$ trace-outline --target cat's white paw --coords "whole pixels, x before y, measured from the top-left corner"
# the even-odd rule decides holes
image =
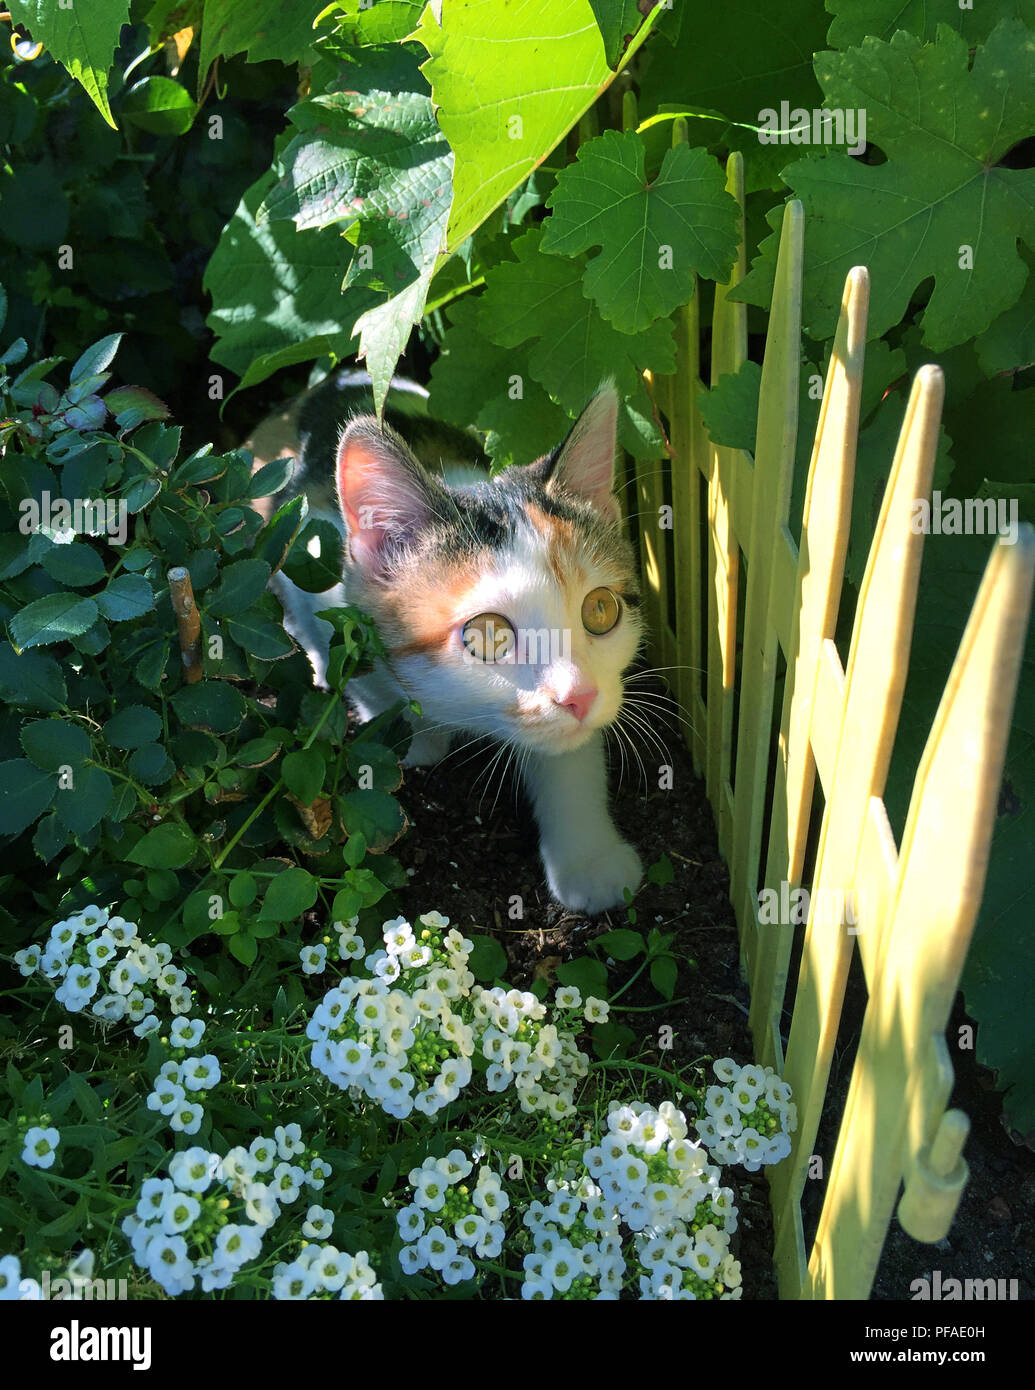
[[[543,854],[550,892],[567,908],[593,914],[624,905],[624,889],[636,890],[642,880],[643,870],[639,855],[632,845],[617,837],[614,841],[598,844],[588,853],[576,856],[569,851],[556,857]]]
[[[448,751],[451,742],[449,732],[440,730],[430,731],[417,730],[414,734],[408,751],[403,760],[403,767],[418,767],[434,765],[442,759]]]

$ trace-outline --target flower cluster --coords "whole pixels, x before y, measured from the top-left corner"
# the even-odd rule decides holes
[[[546,1021],[546,1008],[533,994],[512,989],[476,987],[472,994],[472,1015],[480,1033],[479,1050],[489,1064],[485,1082],[490,1092],[504,1091],[512,1082],[524,1113],[542,1112],[556,1121],[575,1113],[574,1096],[575,1082],[588,1073],[588,1058],[578,1049],[573,1032]],[[570,988],[557,991],[554,1010],[575,1012],[582,1007],[578,989]],[[608,1006],[600,1000],[588,1000],[584,1016],[587,1021],[605,1022]],[[545,1076],[549,1086],[542,1084]]]
[[[411,1243],[404,1245],[399,1256],[403,1272],[410,1275],[427,1268],[437,1272],[448,1286],[473,1278],[476,1271],[470,1252],[483,1259],[494,1259],[502,1251],[505,1229],[499,1218],[508,1208],[511,1200],[503,1189],[501,1176],[486,1165],[480,1167],[473,1189],[464,1182],[475,1166],[464,1152],[457,1148],[443,1158],[426,1158],[420,1168],[413,1169],[408,1175],[414,1201],[397,1214],[398,1227],[403,1239]]]
[[[608,1110],[605,1136],[582,1154],[589,1180],[576,1190],[584,1201],[592,1200],[595,1223],[608,1208],[635,1235],[628,1262],[620,1251],[606,1245],[597,1299],[614,1297],[629,1267],[637,1277],[641,1300],[735,1299],[740,1297],[740,1266],[730,1253],[729,1238],[737,1229],[738,1217],[732,1190],[720,1185],[721,1175],[700,1145],[688,1141],[686,1117],[669,1101],[656,1108],[637,1101],[624,1105],[614,1100]],[[552,1293],[537,1285],[531,1296],[552,1297]]]
[[[617,1300],[626,1270],[618,1211],[588,1176],[576,1184],[559,1187],[547,1205],[535,1199],[524,1212],[523,1222],[532,1235],[532,1250],[523,1259],[525,1277],[521,1292],[525,1300],[578,1299]]]
[[[137,1037],[144,1038],[161,1029],[156,995],[162,996],[172,1015],[186,1014],[191,1006],[191,991],[186,982],[186,973],[172,964],[172,949],[167,943],[147,944],[138,935],[137,925],[92,905],[53,925],[44,948],[34,945],[15,953],[14,959],[23,978],[38,973],[48,979],[58,981],[54,996],[70,1014],[82,1012],[88,1004],[94,1016],[107,1023],[129,1020]]]
[[[477,987],[467,964],[473,945],[436,912],[419,918],[419,936],[403,917],[384,923],[384,947],[366,957],[367,978],[347,977],[325,995],[307,1026],[313,1066],[340,1087],[369,1097],[395,1118],[407,1118],[414,1110],[430,1116],[450,1103],[473,1078],[475,1057],[487,1061],[486,1086],[496,1093],[514,1084],[525,1112],[542,1111],[556,1118],[573,1113],[574,1082],[588,1072],[588,1058],[578,1050],[573,1033],[546,1021],[546,1007],[530,992]],[[597,1022],[606,1018],[606,1005],[590,999],[585,1016]],[[338,928],[344,949],[355,959],[353,927]]]
[[[675,1221],[663,1233],[652,1235],[646,1232],[637,1237],[635,1247],[637,1260],[642,1270],[639,1281],[642,1300],[663,1301],[714,1300],[739,1300],[742,1293],[741,1266],[730,1252],[728,1235],[714,1224],[694,1225],[688,1230],[683,1221]]]
[[[86,1247],[64,1264],[64,1273],[53,1278],[49,1269],[57,1262],[44,1256],[48,1268],[40,1279],[23,1273],[22,1258],[13,1254],[0,1256],[0,1301],[39,1301],[44,1297],[62,1301],[80,1301],[95,1296],[94,1275],[96,1261],[93,1251]],[[107,1292],[110,1284],[102,1280],[101,1287]]]
[[[586,1147],[579,1162],[561,1160],[547,1184],[550,1200],[532,1199],[524,1208],[522,1299],[615,1301],[625,1288],[638,1288],[642,1300],[739,1299],[741,1268],[730,1251],[730,1236],[736,1231],[738,1218],[731,1189],[720,1186],[720,1174],[700,1145],[687,1141],[687,1120],[673,1104],[665,1102],[657,1109],[640,1102],[625,1104],[612,1102],[601,1141]],[[475,1165],[459,1148],[442,1158],[428,1158],[408,1175],[414,1199],[396,1215],[404,1242],[399,1261],[405,1275],[429,1268],[450,1285],[475,1276],[478,1260],[496,1260],[503,1248],[505,1231],[500,1218],[512,1203],[497,1172],[482,1165],[473,1188],[465,1182]]]
[[[200,1056],[186,1055],[188,1050],[197,1046],[205,1030],[205,1023],[199,1019],[179,1017],[173,1020],[169,1041],[172,1048],[184,1054],[178,1059],[174,1057],[163,1063],[146,1102],[148,1109],[168,1117],[172,1130],[190,1135],[197,1133],[205,1113],[197,1095],[215,1087],[222,1078],[219,1060],[211,1053]]]
[[[384,1301],[383,1291],[371,1266],[366,1251],[359,1251],[353,1256],[340,1251],[332,1244],[320,1245],[307,1245],[292,1263],[278,1263],[273,1271],[272,1297],[281,1300],[309,1300],[336,1293],[341,1300],[368,1301]]]
[[[749,1171],[756,1171],[762,1166],[779,1162],[791,1152],[790,1134],[797,1128],[797,1109],[791,1098],[791,1088],[770,1068],[752,1064],[740,1068],[732,1058],[722,1058],[713,1063],[714,1073],[722,1084],[708,1087],[705,1100],[706,1115],[698,1119],[696,1126],[698,1136],[716,1162],[742,1164]]]
[[[296,1202],[305,1188],[320,1191],[331,1171],[329,1165],[314,1156],[308,1162],[299,1124],[277,1127],[273,1138],[258,1136],[246,1150],[242,1145],[221,1156],[198,1146],[176,1153],[169,1162],[168,1177],[145,1180],[135,1211],[124,1219],[121,1228],[131,1243],[136,1262],[171,1296],[191,1291],[198,1279],[204,1292],[229,1287],[238,1269],[259,1257],[265,1232],[279,1218],[282,1208]],[[321,1208],[310,1208],[309,1219]]]
[[[356,960],[364,956],[366,948],[356,929],[359,921],[359,916],[354,916],[346,922],[335,921],[333,925],[337,938],[336,944],[331,942],[329,935],[325,935],[322,942],[300,948],[299,956],[303,974],[312,975],[324,973],[328,961],[329,949],[340,963]]]
[[[720,1187],[720,1170],[708,1161],[708,1155],[698,1144],[688,1141],[685,1117],[671,1102],[663,1102],[657,1110],[639,1101],[624,1105],[614,1101],[608,1110],[607,1133],[599,1144],[586,1149],[582,1157],[588,1171],[631,1231],[664,1231],[678,1221],[694,1224],[713,1219],[720,1220],[725,1234],[733,1234],[738,1224],[731,1189]]]

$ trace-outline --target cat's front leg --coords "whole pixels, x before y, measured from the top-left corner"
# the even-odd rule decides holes
[[[636,890],[642,878],[642,865],[636,850],[620,836],[610,817],[603,735],[598,732],[585,746],[570,753],[556,755],[534,754],[527,760],[524,777],[540,832],[540,850],[550,890],[565,907],[593,914],[624,904],[624,889]]]

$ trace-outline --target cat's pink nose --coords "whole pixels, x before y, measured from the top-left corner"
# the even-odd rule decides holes
[[[580,723],[584,721],[599,692],[596,688],[574,691],[565,699],[556,701],[560,708],[569,710]]]

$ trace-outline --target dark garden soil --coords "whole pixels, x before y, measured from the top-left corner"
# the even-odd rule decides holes
[[[673,933],[681,966],[673,1004],[667,1006],[643,974],[620,1002],[639,1011],[612,1015],[643,1039],[630,1055],[666,1069],[679,1069],[702,1059],[730,1055],[742,1063],[753,1057],[747,1021],[749,994],[739,972],[737,934],[726,866],[720,857],[710,805],[679,734],[658,726],[674,769],[674,789],[660,790],[627,768],[613,799],[616,821],[648,866],[667,853],[676,875],[666,887],[648,883],[636,898],[637,927]],[[412,874],[413,888],[402,892],[403,909],[415,914],[437,908],[462,930],[480,929],[494,935],[508,954],[511,980],[522,988],[541,975],[552,981],[556,966],[584,954],[589,939],[628,923],[624,909],[589,918],[554,903],[543,882],[531,812],[512,782],[484,776],[492,756],[465,750],[433,768],[409,770],[399,795],[413,826],[394,851]],[[934,1247],[914,1241],[893,1220],[871,1297],[878,1300],[910,1300],[912,1282],[940,1271],[941,1279],[1017,1279],[1020,1299],[1035,1298],[1035,1154],[1012,1143],[1000,1122],[1001,1100],[972,1052],[953,1052],[957,1081],[950,1103],[964,1110],[973,1126],[964,1152],[972,1173],[949,1237]],[[774,1299],[778,1296],[771,1265],[772,1232],[765,1175],[732,1171],[741,1217],[733,1248],[743,1266],[745,1298]],[[828,1173],[866,999],[864,984],[853,969],[828,1093],[827,1116],[815,1146]],[[823,1197],[824,1182],[809,1180],[803,1206],[807,1244],[812,1238]],[[636,962],[610,967],[609,984],[614,991],[633,973]],[[666,1098],[664,1084],[649,1078],[644,1094],[655,1104]],[[523,900],[524,920],[510,921],[508,907],[515,893]],[[672,1025],[671,1050],[659,1050],[659,1028]],[[948,1036],[966,1020],[959,997]]]

